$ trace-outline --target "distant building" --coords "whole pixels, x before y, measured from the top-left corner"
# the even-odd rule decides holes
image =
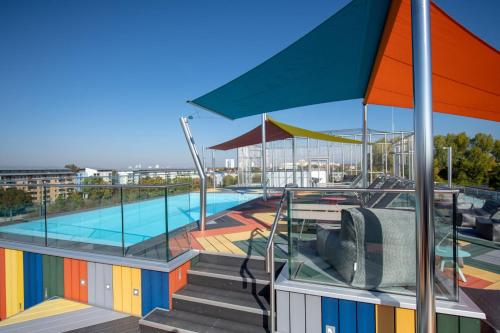
[[[109,169],[102,169],[84,168],[79,171],[76,175],[76,184],[81,184],[85,178],[101,178],[107,182],[112,183],[113,181],[113,170]]]
[[[225,168],[234,169],[235,167],[235,160],[233,159],[225,159]]]
[[[20,169],[16,170],[0,170],[0,183],[5,184],[15,185],[16,188],[23,190],[31,194],[34,202],[38,203],[43,201],[43,184],[55,185],[66,184],[74,184],[76,180],[76,174],[68,169]],[[47,186],[47,201],[55,201],[59,195],[63,195],[74,190],[72,187],[65,187]]]

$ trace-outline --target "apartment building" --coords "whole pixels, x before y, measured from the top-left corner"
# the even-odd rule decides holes
[[[12,185],[19,189],[30,193],[35,203],[43,202],[43,187],[40,185],[47,184],[55,185],[58,184],[75,184],[75,173],[67,169],[27,169],[5,170],[0,170],[0,184],[7,184]],[[74,189],[66,187],[55,187],[47,186],[47,200],[51,202],[56,200],[59,195],[68,193]]]

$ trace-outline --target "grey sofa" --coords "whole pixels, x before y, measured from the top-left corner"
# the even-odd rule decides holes
[[[475,233],[481,238],[495,242],[500,242],[500,210],[494,214],[490,217],[476,217]]]
[[[486,200],[484,204],[481,208],[473,208],[465,210],[459,210],[458,215],[458,226],[467,227],[476,227],[476,221],[478,217],[485,217],[490,218],[494,214],[500,209],[500,203],[493,200]]]
[[[317,251],[325,261],[329,262],[345,283],[358,288],[370,289],[384,287],[415,286],[415,232],[414,223],[415,219],[414,212],[402,210],[358,208],[349,208],[342,211],[341,226],[340,230],[333,228],[318,228],[317,243]]]

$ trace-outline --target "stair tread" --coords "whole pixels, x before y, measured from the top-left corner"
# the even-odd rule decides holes
[[[224,265],[214,264],[202,262],[199,262],[191,267],[190,271],[196,271],[208,273],[213,273],[223,275],[228,275],[232,277],[236,277],[241,278],[247,280],[253,280],[257,279],[260,280],[269,281],[269,274],[267,274],[265,270],[253,269],[242,268],[237,266]]]
[[[175,310],[169,311],[158,309],[156,309],[145,317],[141,322],[141,325],[149,326],[147,322],[168,326],[172,328],[177,328],[181,332],[186,331],[202,333],[251,333],[268,332],[265,328],[255,325],[250,325],[225,319],[193,313],[187,311]]]
[[[265,295],[259,294],[254,288],[254,293],[244,290],[238,291],[216,288],[206,286],[191,284],[189,284],[172,296],[175,298],[178,296],[187,296],[200,299],[201,304],[205,300],[225,303],[231,305],[236,305],[240,307],[242,306],[254,309],[257,311],[268,311],[269,307],[269,302]]]

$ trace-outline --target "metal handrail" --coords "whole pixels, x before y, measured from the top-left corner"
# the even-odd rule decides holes
[[[145,185],[135,184],[17,184],[11,183],[13,184],[0,183],[0,187],[48,187],[71,188],[78,187],[101,188],[127,188],[131,189],[138,188],[149,188],[158,189],[173,188],[183,186],[190,186],[190,183],[182,183],[162,185],[144,184]]]
[[[365,188],[329,188],[323,187],[325,188],[311,187],[297,187],[289,188],[291,187],[287,188],[286,187],[286,191],[293,192],[340,192],[365,193],[415,193],[415,189],[394,189],[396,188],[389,189],[385,189],[379,188],[380,189],[373,188],[375,189]],[[444,193],[457,194],[461,192],[459,189],[435,189],[433,193]]]
[[[276,323],[275,316],[275,290],[274,286],[275,280],[274,245],[274,238],[281,215],[282,208],[285,201],[288,195],[288,190],[292,188],[298,186],[295,184],[288,184],[284,187],[281,198],[279,202],[274,220],[272,224],[268,240],[266,245],[266,249],[265,264],[267,273],[270,275],[270,299],[269,328],[271,333],[275,332]]]

